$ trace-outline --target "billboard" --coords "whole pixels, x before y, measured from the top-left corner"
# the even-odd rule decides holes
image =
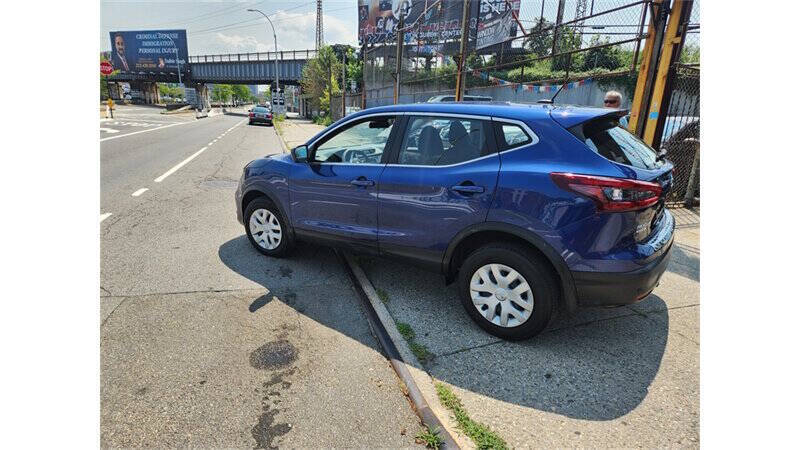
[[[150,31],[122,31],[110,32],[111,51],[110,60],[115,70],[119,70],[123,72],[156,71],[178,70],[178,60],[183,68],[188,60],[186,30],[152,30]]]
[[[358,0],[359,44],[372,44],[390,41],[396,38],[397,27],[402,16],[406,33],[405,37],[406,41],[439,41],[457,39],[461,37],[461,21],[463,13],[463,0]],[[470,18],[476,17],[479,1],[471,2]]]
[[[476,49],[480,49],[503,42],[510,37],[516,36],[517,22],[514,15],[519,16],[520,4],[520,0],[481,0],[477,28],[477,34]]]

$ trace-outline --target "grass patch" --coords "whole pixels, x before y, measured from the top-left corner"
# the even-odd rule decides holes
[[[425,346],[414,341],[410,341],[409,344],[411,350],[420,362],[426,362],[430,359],[432,355]]]
[[[440,402],[454,414],[458,426],[475,444],[480,449],[508,449],[507,443],[487,426],[483,424],[476,422],[469,417],[460,400],[445,384],[436,382],[435,386]]]
[[[389,300],[388,293],[384,290],[380,288],[378,288],[377,290],[376,288],[376,293],[379,298],[383,303],[387,303]]]
[[[415,334],[413,330],[409,324],[401,322],[397,322],[396,326],[398,330],[402,336],[406,341],[411,341],[415,338]]]
[[[420,362],[426,362],[433,356],[425,346],[415,341],[415,333],[409,324],[397,321],[396,326],[401,335],[408,343],[410,349]]]
[[[428,448],[432,448],[438,450],[443,443],[443,439],[439,435],[440,431],[438,427],[433,429],[429,427],[425,427],[427,428],[419,432],[416,436],[416,442],[420,444],[424,444]]]

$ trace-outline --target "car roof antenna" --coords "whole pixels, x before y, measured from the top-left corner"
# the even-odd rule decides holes
[[[541,99],[537,101],[537,103],[544,104],[553,104],[556,97],[561,91],[567,83],[566,80],[565,82],[561,84],[561,85],[552,98],[548,99]]]

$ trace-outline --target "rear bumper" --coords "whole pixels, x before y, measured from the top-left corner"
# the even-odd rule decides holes
[[[655,288],[668,265],[672,248],[672,240],[670,240],[667,250],[658,257],[641,268],[634,271],[617,273],[601,272],[590,272],[572,271],[579,306],[614,306],[634,303],[642,299]]]
[[[272,119],[261,118],[257,118],[253,117],[255,118],[249,118],[249,122],[252,123],[263,123],[272,124]]]

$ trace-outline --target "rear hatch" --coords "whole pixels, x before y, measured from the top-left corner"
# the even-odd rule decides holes
[[[672,188],[673,180],[672,176],[673,164],[658,157],[657,152],[621,125],[619,120],[625,115],[625,111],[615,111],[608,113],[597,114],[598,109],[594,109],[594,116],[582,121],[577,117],[572,116],[569,120],[559,120],[558,114],[551,114],[554,120],[566,126],[567,129],[591,150],[610,161],[621,171],[625,179],[654,183],[660,186],[656,202],[644,208],[634,209],[636,221],[634,240],[640,242],[647,240],[658,227],[663,217],[666,200]]]

